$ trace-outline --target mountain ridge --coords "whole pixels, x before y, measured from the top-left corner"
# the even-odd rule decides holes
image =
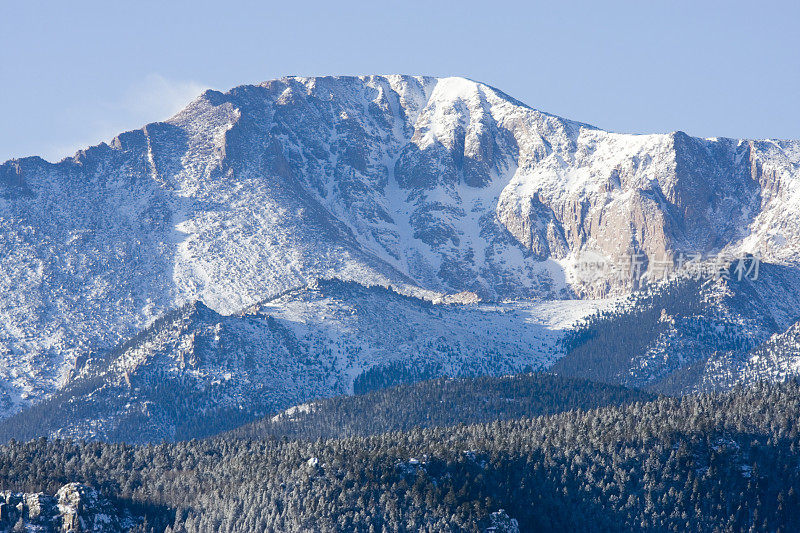
[[[525,302],[502,304],[458,303],[444,304],[401,294],[382,286],[366,286],[350,281],[318,280],[301,289],[293,289],[237,314],[222,315],[200,302],[191,302],[162,316],[149,327],[113,349],[82,359],[65,387],[32,406],[0,422],[0,437],[24,440],[39,436],[82,438],[132,442],[169,441],[207,436],[311,399],[352,393],[357,383],[381,380],[394,384],[441,376],[497,375],[548,367],[559,355],[555,344],[573,319],[583,315],[600,302]]]
[[[601,257],[613,264],[640,253],[649,265],[661,260],[673,263],[681,250],[706,254],[758,252],[767,260],[796,268],[800,247],[800,144],[796,141],[749,141],[693,138],[684,134],[636,135],[611,133],[533,109],[484,84],[458,78],[366,77],[288,78],[204,93],[171,119],[130,131],[54,164],[32,157],[0,164],[0,264],[0,351],[3,413],[10,413],[41,399],[67,383],[79,357],[118,345],[170,310],[197,299],[224,316],[257,303],[266,296],[325,276],[396,287],[411,294],[472,292],[487,301],[592,297],[626,294],[639,280],[606,276],[584,277],[583,256]]]

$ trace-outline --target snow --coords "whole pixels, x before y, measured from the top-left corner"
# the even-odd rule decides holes
[[[636,233],[627,227],[638,212],[653,249],[659,246],[706,250],[709,231],[693,234],[667,233],[672,206],[639,203],[643,191],[659,191],[671,203],[683,180],[724,190],[724,203],[738,208],[711,213],[709,222],[727,251],[761,251],[765,259],[794,265],[800,255],[800,143],[793,141],[694,140],[723,167],[728,160],[757,181],[752,197],[744,197],[722,176],[676,176],[675,135],[630,135],[607,132],[527,107],[484,84],[460,78],[393,76],[286,78],[221,93],[209,90],[169,121],[146,126],[54,165],[32,158],[0,166],[0,332],[0,400],[4,414],[41,399],[67,382],[79,357],[100,353],[127,339],[167,311],[197,299],[224,315],[233,315],[271,296],[320,278],[337,278],[398,288],[402,293],[426,297],[468,291],[504,305],[508,324],[476,307],[457,315],[465,332],[475,322],[484,333],[515,335],[528,326],[524,339],[550,345],[549,331],[561,328],[583,304],[558,303],[551,308],[512,302],[561,299],[593,289],[576,283],[570,272],[579,254],[588,251],[609,258],[627,249]],[[367,360],[338,363],[349,378],[387,354],[375,349]],[[538,256],[523,240],[540,231],[550,250]],[[552,221],[531,208],[535,199],[552,214]],[[17,182],[20,175],[30,194],[6,185]],[[565,236],[563,245],[546,232],[553,228]],[[542,353],[540,363],[546,364],[558,354]],[[472,176],[464,160],[480,169]],[[309,323],[297,320],[299,334]]]
[[[299,414],[307,414],[311,412],[315,404],[311,403],[304,404],[293,406],[287,409],[281,413],[272,417],[271,421],[276,422],[282,419],[282,418],[286,418],[290,420],[295,418]]]

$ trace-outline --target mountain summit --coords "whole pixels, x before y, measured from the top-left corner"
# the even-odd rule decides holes
[[[207,91],[174,117],[127,133],[54,164],[35,157],[0,164],[0,391],[4,412],[11,412],[66,383],[76,371],[76,360],[117,345],[170,310],[199,299],[216,313],[230,315],[285,290],[305,286],[315,278],[338,278],[368,285],[392,286],[400,293],[434,299],[438,293],[469,291],[488,301],[515,298],[570,298],[624,293],[636,283],[630,279],[584,279],[579,267],[585,254],[615,262],[637,254],[646,265],[674,260],[678,253],[760,253],[764,260],[795,266],[800,250],[800,142],[692,138],[682,132],[660,135],[620,135],[537,111],[487,85],[465,79],[400,76],[285,78],[223,92]]]

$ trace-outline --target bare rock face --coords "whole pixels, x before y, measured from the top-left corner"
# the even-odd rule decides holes
[[[94,489],[79,483],[71,483],[62,487],[55,495],[58,502],[58,509],[61,516],[62,531],[67,532],[92,531],[122,531],[119,518],[115,509],[108,501],[103,499]]]
[[[22,170],[21,165],[17,162],[10,162],[0,166],[0,190],[3,198],[10,199],[23,195],[31,193],[22,178]]]
[[[511,234],[523,247],[531,252],[536,259],[543,260],[549,258],[561,259],[567,256],[569,250],[569,246],[565,239],[562,226],[551,207],[542,202],[538,193],[534,193],[527,201],[518,202],[507,199],[498,206],[498,219]]]
[[[490,525],[485,529],[485,533],[519,533],[520,529],[517,520],[509,517],[503,509],[501,509],[490,515]]]
[[[100,496],[94,489],[79,483],[70,483],[59,489],[55,496],[38,493],[15,493],[8,491],[0,492],[0,528],[4,531],[31,531],[69,533],[87,532],[112,533],[124,531],[135,523],[129,519],[121,521],[118,513],[112,504]]]
[[[589,255],[615,264],[640,255],[645,273],[658,261],[671,263],[678,253],[758,252],[768,261],[795,265],[800,254],[800,143],[793,141],[749,141],[693,138],[679,132],[665,135],[621,135],[531,109],[491,86],[465,79],[400,76],[285,78],[223,92],[207,91],[171,120],[145,126],[55,164],[34,157],[0,164],[0,355],[0,415],[39,400],[68,381],[77,359],[119,344],[169,310],[199,299],[219,313],[230,314],[318,277],[402,287],[407,291],[472,292],[482,299],[565,298],[623,293],[637,286],[636,275],[584,277],[581,256]]]

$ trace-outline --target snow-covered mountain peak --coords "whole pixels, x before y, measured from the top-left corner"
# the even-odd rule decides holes
[[[6,410],[33,401],[67,381],[78,357],[112,347],[184,303],[200,300],[216,313],[229,315],[317,278],[337,278],[367,285],[393,286],[406,295],[471,291],[485,301],[608,295],[631,289],[631,277],[582,276],[581,256],[591,253],[616,265],[635,254],[647,257],[646,265],[673,260],[679,251],[718,253],[760,252],[764,260],[794,266],[800,253],[800,142],[697,139],[678,132],[667,135],[632,135],[612,133],[535,110],[487,85],[464,79],[405,76],[295,77],[204,93],[169,121],[151,124],[54,164],[33,157],[0,164],[0,373]]]

